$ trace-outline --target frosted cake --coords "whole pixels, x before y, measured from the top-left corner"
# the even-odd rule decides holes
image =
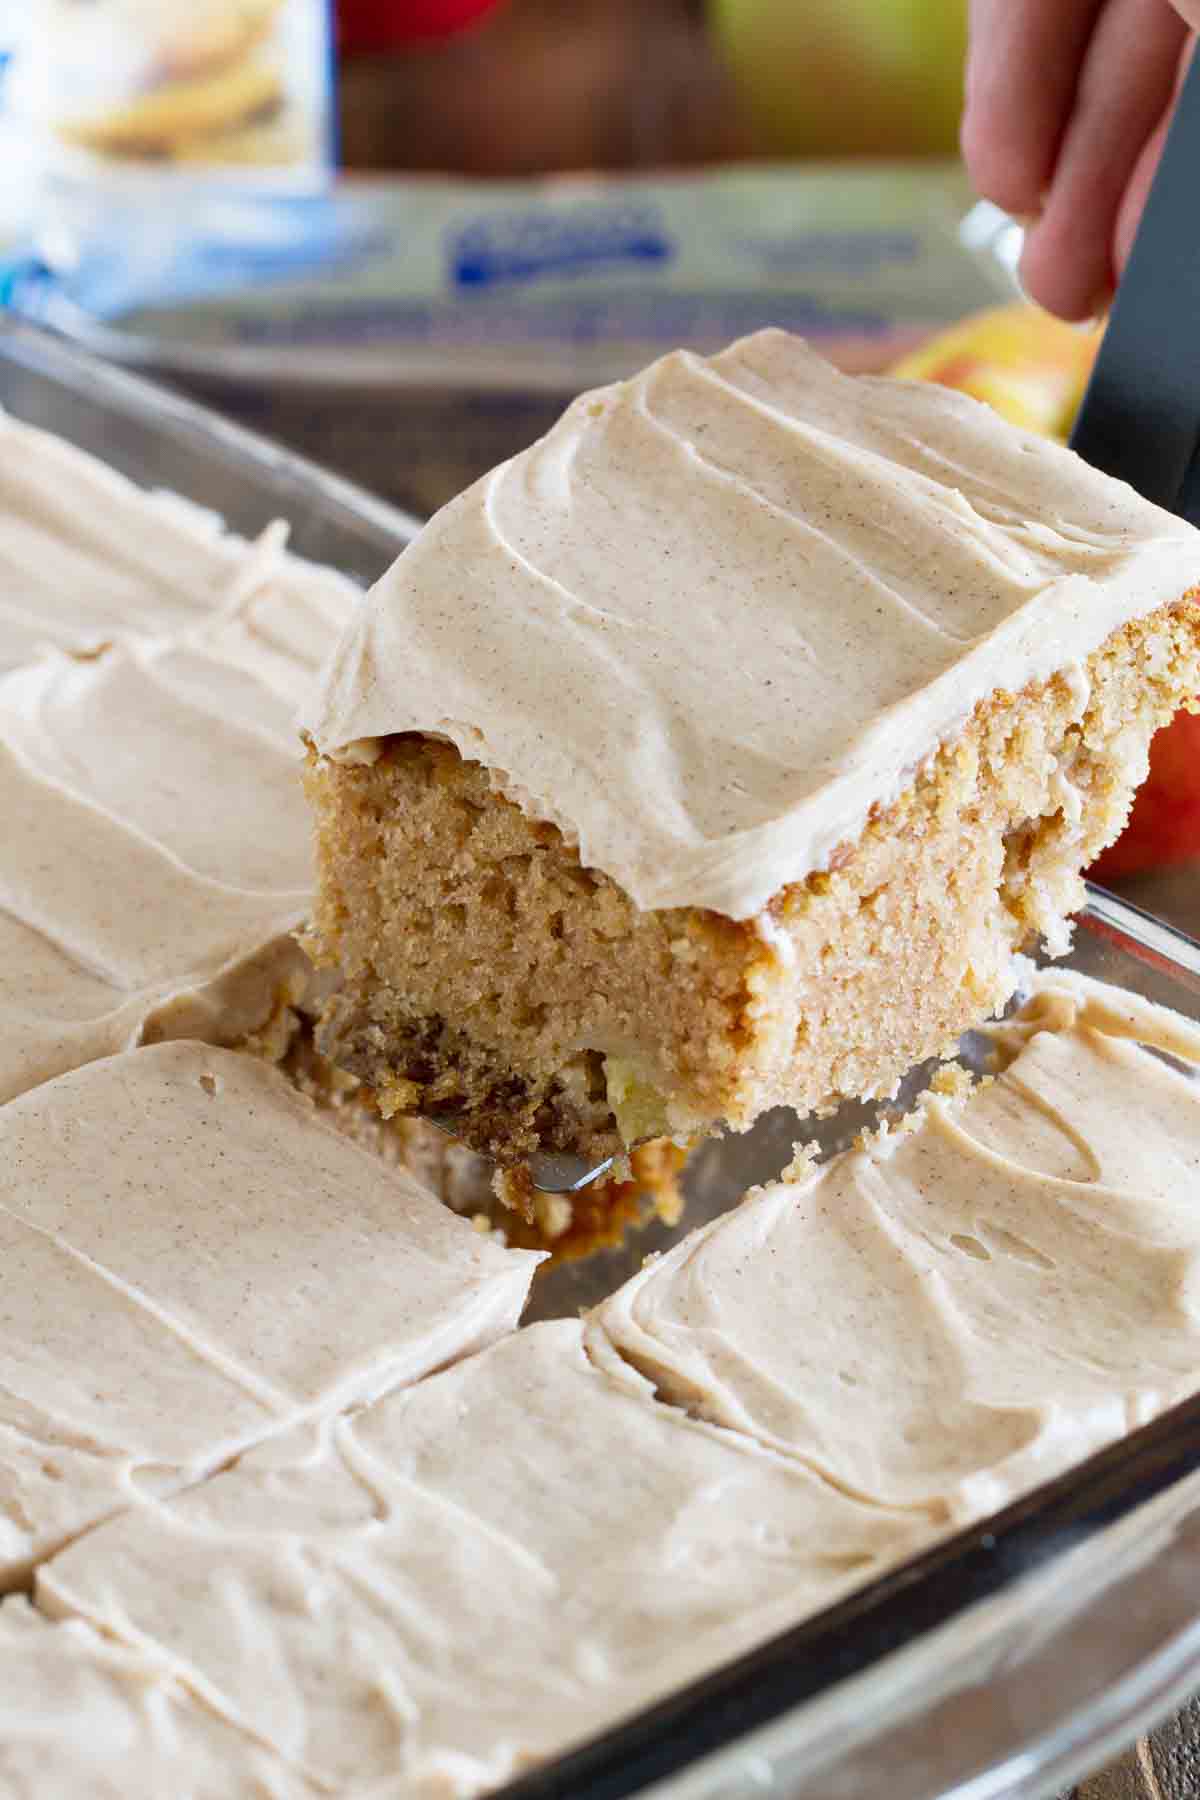
[[[131,614],[92,621],[67,593],[0,682],[0,1794],[472,1797],[645,1707],[983,1516],[1200,1386],[1200,1034],[1185,1020],[1075,977],[1044,976],[1012,1022],[987,1028],[989,1080],[949,1067],[907,1119],[822,1167],[791,1172],[647,1267],[585,1321],[516,1328],[536,1260],[453,1216],[397,1162],[427,1168],[446,1199],[468,1211],[479,1164],[399,1109],[388,1123],[311,1039],[337,967],[316,978],[293,938],[309,912],[308,820],[297,801],[293,708],[351,598],[290,578],[281,533],[239,547],[185,509],[147,519],[144,544],[169,568],[163,519],[216,546],[213,582],[165,584],[156,621],[154,570],[128,589]],[[387,722],[312,754],[329,855],[352,819],[384,905],[440,870],[416,939],[445,970],[452,935],[477,1005],[475,1039],[517,956],[524,1031],[553,1031],[578,971],[632,1021],[627,1035],[563,1040],[564,1074],[509,1092],[518,1121],[504,1154],[586,1121],[590,1144],[701,1130],[688,1064],[734,1084],[750,1115],[773,1080],[809,1079],[832,1094],[835,1034],[847,1038],[845,1079],[888,1081],[882,1049],[940,1039],[1009,988],[1022,935],[1054,930],[1072,893],[1073,864],[1117,818],[1155,712],[1195,677],[1194,537],[1128,495],[1039,452],[946,397],[919,404],[832,377],[786,339],[755,339],[710,365],[677,358],[579,416],[484,489],[488,515],[524,547],[478,593],[507,595],[528,632],[602,656],[611,636],[628,654],[572,711],[474,651],[441,667],[497,698],[487,742],[447,743],[449,715]],[[572,600],[530,572],[543,551],[570,580],[606,516],[608,484],[626,513],[647,432],[664,436],[678,483],[636,529],[611,531],[607,584]],[[687,496],[744,521],[737,581],[756,596],[791,707],[765,703],[775,763],[748,707],[755,645]],[[466,1063],[358,1064],[384,1108],[471,1096]],[[658,603],[638,567],[677,548],[704,598],[687,631],[668,607],[665,676],[646,609]],[[908,688],[890,692],[882,659],[837,657],[836,628],[870,591]],[[322,692],[391,646],[379,595],[365,606]],[[742,958],[731,1039],[690,1033],[718,968]],[[387,990],[354,972],[326,1015],[327,1047],[341,1055],[355,1006]],[[712,678],[705,728],[670,704],[677,668]],[[537,760],[508,757],[525,724],[571,752],[539,786]],[[790,640],[781,570],[838,601],[806,613]],[[440,631],[434,599],[410,636],[415,669]],[[550,529],[563,494],[581,497],[580,541]],[[821,738],[833,759],[805,789],[802,751]],[[854,741],[839,749],[829,716],[839,681]],[[482,527],[467,498],[433,538]],[[478,955],[479,919],[507,918],[487,956]],[[95,567],[99,610],[106,554],[93,543],[78,568]],[[850,516],[853,494],[871,504],[869,527]]]
[[[0,1603],[0,1794],[7,1800],[41,1800],[49,1794],[67,1800],[219,1800],[316,1800],[316,1791],[285,1769],[279,1760],[188,1695],[153,1658],[113,1643],[79,1621],[50,1625],[21,1597]]]
[[[1193,528],[968,398],[932,386],[841,376],[796,339],[765,331],[708,360],[677,352],[626,383],[581,397],[546,438],[445,507],[358,608],[307,712],[320,888],[309,946],[342,977],[320,1039],[329,1056],[370,1084],[386,1110],[438,1112],[478,1149],[514,1164],[539,1147],[601,1155],[659,1134],[688,1139],[786,1102],[803,1114],[848,1096],[873,1097],[1010,997],[1014,950],[1040,932],[1059,950],[1082,893],[1079,871],[1121,830],[1153,730],[1200,690],[1200,538]]]
[[[0,1107],[0,1255],[6,1275],[0,1333],[0,1582],[19,1580],[36,1560],[114,1511],[195,1480],[239,1450],[310,1414],[361,1403],[472,1351],[516,1326],[538,1256],[501,1247],[457,1218],[403,1171],[390,1171],[328,1127],[278,1072],[251,1056],[181,1041],[91,1063]]]
[[[915,1115],[860,1148],[758,1193],[652,1262],[587,1321],[530,1326],[455,1367],[343,1419],[272,1440],[201,1486],[105,1524],[38,1570],[37,1601],[48,1614],[79,1617],[164,1660],[234,1726],[253,1733],[299,1773],[340,1794],[383,1791],[399,1800],[475,1795],[599,1731],[1062,1471],[1200,1386],[1200,1334],[1193,1297],[1200,1263],[1200,1033],[1177,1016],[1097,985],[1054,976],[996,1036],[997,1073],[980,1083],[949,1067]]]
[[[529,1327],[487,1352],[324,1430],[275,1443],[177,1501],[102,1527],[39,1572],[38,1601],[48,1612],[77,1614],[163,1656],[219,1710],[333,1794],[390,1780],[396,1800],[474,1794],[657,1698],[910,1554],[922,1538],[922,1520],[848,1498],[801,1467],[670,1410],[598,1373],[583,1352],[580,1325],[566,1321]]]
[[[868,1140],[862,1148],[761,1191],[655,1260],[592,1315],[588,1345],[604,1361],[606,1346],[674,1403],[806,1463],[844,1491],[881,1504],[937,1508],[956,1525],[993,1511],[1195,1390],[1200,1372],[1200,1322],[1191,1296],[1200,1267],[1200,1031],[1176,1015],[1066,971],[1038,976],[1034,992],[1011,1025],[993,1028],[1000,1070],[977,1086],[948,1075],[902,1128]]]
[[[336,571],[289,554],[275,529],[257,546],[226,530],[218,516],[172,493],[144,490],[111,467],[59,437],[0,410],[0,670],[32,660],[46,645],[88,653],[122,632],[170,632],[185,628],[236,603],[240,594],[272,595],[268,603],[277,613],[281,602],[298,618],[322,618],[335,633],[357,590]]]

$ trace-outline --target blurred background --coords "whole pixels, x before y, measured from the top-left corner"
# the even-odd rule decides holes
[[[967,0],[333,0],[0,0],[1,191],[7,187],[9,253],[0,292],[9,304],[178,381],[425,514],[494,462],[532,440],[579,387],[622,375],[677,343],[707,350],[768,322],[806,331],[847,367],[882,367],[939,325],[1013,292],[995,221],[970,245],[959,234],[972,202],[956,162]],[[380,434],[401,393],[407,435],[382,457]]]
[[[343,152],[350,167],[450,169],[477,174],[525,174],[565,169],[622,169],[704,163],[734,157],[954,154],[965,38],[965,0],[662,0],[512,0],[493,6],[388,6],[384,0],[344,0],[341,10]],[[422,21],[428,33],[474,16],[474,27],[440,39],[414,35]]]
[[[625,375],[676,345],[707,351],[771,323],[802,332],[845,369],[890,371],[961,387],[1028,429],[1066,439],[1100,336],[1062,325],[1023,302],[1014,278],[1020,230],[971,194],[956,154],[966,38],[966,0],[335,0],[0,0],[0,303],[178,386],[424,517],[482,472],[535,439],[580,389]],[[1151,907],[1200,929],[1200,728],[1184,718],[1157,739],[1153,770],[1130,829],[1099,872]]]

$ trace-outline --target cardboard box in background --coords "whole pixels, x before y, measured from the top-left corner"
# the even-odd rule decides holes
[[[983,224],[957,165],[853,163],[841,165],[738,165],[674,175],[492,182],[431,178],[344,181],[328,195],[274,196],[189,221],[188,233],[156,239],[143,227],[139,257],[99,254],[59,273],[33,259],[9,276],[10,304],[124,361],[144,366],[418,513],[430,512],[481,473],[541,435],[574,393],[624,376],[675,347],[711,352],[744,333],[772,324],[800,332],[849,370],[880,369],[931,330],[1014,292],[994,226]]]

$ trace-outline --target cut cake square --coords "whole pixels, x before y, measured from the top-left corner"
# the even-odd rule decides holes
[[[38,1615],[25,1598],[13,1597],[0,1604],[0,1795],[5,1800],[34,1800],[41,1795],[73,1800],[317,1800],[317,1792],[267,1750],[187,1694],[154,1658],[111,1641],[77,1620],[56,1624]]]
[[[798,1466],[656,1403],[645,1384],[615,1384],[588,1362],[577,1321],[529,1326],[491,1349],[327,1428],[267,1444],[185,1495],[102,1526],[38,1571],[37,1602],[53,1616],[78,1616],[165,1660],[212,1705],[329,1792],[447,1800],[488,1790],[705,1673],[901,1560],[932,1535],[927,1517],[858,1503]]]
[[[402,1171],[391,1171],[326,1125],[280,1073],[254,1056],[178,1041],[91,1062],[0,1107],[0,1257],[5,1273],[0,1332],[0,1581],[19,1581],[37,1560],[113,1512],[194,1481],[243,1448],[310,1416],[365,1402],[489,1343],[517,1325],[538,1255],[504,1248],[472,1229]]]
[[[369,1084],[386,1111],[437,1112],[479,1151],[515,1164],[540,1147],[601,1155],[661,1134],[687,1140],[786,1103],[802,1112],[889,1092],[905,1071],[1005,1003],[1015,986],[1014,952],[1040,932],[1061,951],[1085,867],[1121,830],[1154,730],[1200,691],[1200,534],[1060,448],[1012,428],[974,400],[923,384],[840,376],[795,338],[765,331],[708,360],[678,352],[628,382],[580,398],[547,437],[447,506],[359,606],[307,712],[320,884],[308,946],[340,975],[319,1040],[330,1057]]]
[[[0,1100],[87,1061],[156,1037],[201,1036],[233,1044],[264,1028],[282,1005],[303,995],[312,973],[293,936],[308,911],[312,862],[288,706],[260,680],[202,646],[166,640],[128,640],[91,659],[54,654],[0,677],[0,798],[6,827],[0,894]]]
[[[667,1400],[802,1462],[864,1501],[939,1509],[957,1526],[995,1511],[1200,1388],[1200,1321],[1194,1299],[1200,1260],[1200,1030],[1168,1010],[1070,972],[1044,972],[1015,1020],[995,1028],[1000,1070],[976,1087],[952,1068],[902,1127],[755,1195],[646,1266],[591,1315],[587,1342],[597,1360],[632,1366]]]

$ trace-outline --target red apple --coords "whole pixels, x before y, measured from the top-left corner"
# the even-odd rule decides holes
[[[337,0],[336,11],[339,47],[343,55],[350,56],[388,50],[421,41],[449,37],[475,23],[494,8],[497,0]]]
[[[1145,869],[1185,862],[1200,856],[1200,715],[1183,710],[1152,739],[1149,776],[1136,795],[1129,823],[1121,837],[1102,855],[1088,873],[1099,882],[1109,882]]]

